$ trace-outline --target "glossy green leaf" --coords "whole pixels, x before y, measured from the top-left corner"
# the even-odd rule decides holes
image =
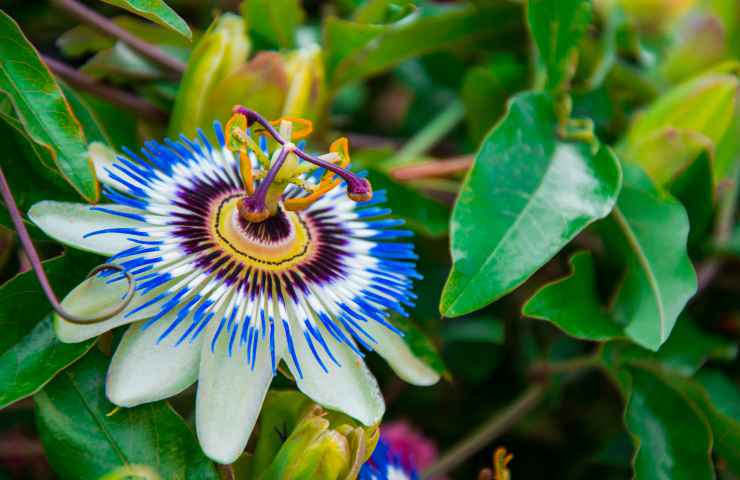
[[[401,21],[388,25],[365,24],[332,17],[325,21],[324,32],[325,58],[329,83],[332,88],[382,72],[405,60],[440,49],[473,42],[513,29],[519,13],[514,5],[496,3],[479,8],[473,6],[446,8],[426,14],[423,8]]]
[[[645,174],[635,167],[625,168],[625,180],[617,205],[610,220],[616,229],[607,233],[610,242],[616,243],[625,266],[624,278],[614,300],[613,311],[618,322],[625,326],[625,332],[630,338],[643,347],[656,350],[666,341],[680,313],[696,290],[696,275],[686,251],[686,243],[689,227],[687,215],[682,205],[667,193],[655,188]]]
[[[119,467],[129,465],[144,465],[150,467],[164,479],[215,479],[219,478],[212,463],[202,453],[194,436],[180,416],[165,402],[152,403],[129,409],[118,409],[105,398],[105,381],[108,359],[97,350],[93,350],[74,366],[65,370],[35,396],[38,429],[50,463],[58,474],[65,479],[95,479]]]
[[[75,90],[63,83],[60,85],[71,107],[73,112],[80,122],[81,125],[88,142],[102,142],[110,145],[111,141],[103,125],[96,116],[87,103]]]
[[[251,33],[270,45],[286,49],[294,48],[296,31],[306,17],[299,0],[246,0],[241,5],[241,11]]]
[[[565,244],[590,223],[607,215],[612,209],[620,187],[621,175],[618,163],[610,150],[603,146],[594,154],[589,144],[560,141],[555,133],[557,124],[552,96],[542,93],[525,93],[514,97],[504,118],[484,141],[475,158],[475,162],[462,187],[451,219],[451,251],[454,264],[442,294],[440,310],[444,316],[459,316],[483,307],[515,288],[558,252]]]
[[[663,368],[682,375],[692,375],[696,372],[710,359],[730,361],[736,357],[738,348],[736,344],[720,336],[705,331],[700,328],[689,318],[681,317],[669,339],[655,352],[626,341],[614,341],[606,343],[602,351],[602,357],[609,365],[618,366],[638,361],[643,362],[650,362]]]
[[[571,336],[585,340],[602,341],[624,336],[622,329],[604,307],[598,295],[593,262],[590,252],[582,251],[575,254],[570,258],[571,274],[542,287],[522,308],[522,313],[529,317],[550,321]]]
[[[574,68],[571,64],[573,55],[591,20],[591,0],[528,0],[527,17],[531,32],[534,39],[547,72],[547,87],[551,90],[559,90],[572,74]]]
[[[76,344],[63,344],[56,339],[51,320],[51,307],[40,288],[34,272],[30,271],[18,275],[0,287],[0,328],[3,332],[0,342],[0,385],[0,408],[34,393],[41,388],[61,370],[81,356],[94,344],[94,340]],[[99,258],[73,251],[69,251],[62,257],[44,262],[47,274],[58,295],[62,296],[84,278],[87,272],[99,262]]]
[[[4,39],[0,44],[0,90],[6,93],[12,101],[17,114],[31,138],[50,152],[55,164],[70,183],[88,201],[97,201],[98,191],[95,175],[86,153],[87,140],[80,124],[59,87],[33,47],[24,36],[17,23],[4,12],[0,12],[0,33]]]
[[[633,439],[636,449],[633,460],[634,476],[635,480],[711,480],[715,478],[711,457],[712,435],[706,419],[701,411],[684,393],[677,389],[665,375],[654,369],[643,367],[634,367],[629,369],[631,377],[631,389],[624,415],[625,423]]]
[[[145,18],[164,27],[172,30],[189,39],[192,39],[192,33],[186,22],[171,8],[162,0],[101,0],[107,3],[119,7]]]

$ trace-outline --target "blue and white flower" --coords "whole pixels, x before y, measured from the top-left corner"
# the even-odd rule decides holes
[[[203,451],[217,462],[231,463],[243,452],[272,379],[282,361],[304,393],[325,407],[342,411],[369,426],[380,421],[385,405],[376,381],[363,362],[363,350],[371,349],[381,354],[401,378],[416,385],[431,385],[439,376],[411,353],[397,329],[388,321],[391,311],[404,315],[406,306],[413,304],[412,281],[416,277],[413,246],[404,241],[410,232],[399,228],[402,222],[388,217],[390,211],[380,206],[386,195],[377,191],[373,199],[359,204],[347,197],[355,192],[349,180],[328,191],[302,160],[300,146],[257,138],[258,151],[244,150],[237,156],[227,143],[222,126],[215,124],[216,146],[201,133],[198,139],[146,143],[140,154],[123,148],[126,155],[109,162],[96,161],[96,170],[110,204],[92,205],[43,201],[31,207],[29,218],[48,235],[75,248],[111,256],[109,262],[122,266],[135,278],[135,295],[124,311],[102,322],[83,326],[54,316],[56,334],[62,342],[82,342],[123,324],[130,324],[112,358],[107,380],[107,397],[118,406],[131,407],[173,396],[197,382],[196,426]],[[105,272],[81,282],[61,303],[69,313],[89,317],[121,300],[128,286],[122,273]],[[241,202],[269,191],[265,202],[270,216],[257,223],[246,219]],[[300,203],[302,190],[315,193],[310,201],[292,210],[286,207]],[[255,172],[256,189],[244,180]],[[281,170],[281,161],[292,171],[292,177]]]

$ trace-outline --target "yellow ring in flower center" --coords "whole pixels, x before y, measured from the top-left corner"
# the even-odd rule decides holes
[[[289,234],[275,241],[257,238],[254,234],[246,231],[241,223],[236,203],[242,198],[244,194],[235,194],[222,199],[211,216],[211,228],[215,239],[223,250],[230,253],[244,264],[254,266],[264,270],[275,271],[287,270],[300,263],[311,254],[311,232],[300,216],[294,212],[284,212],[290,227]]]

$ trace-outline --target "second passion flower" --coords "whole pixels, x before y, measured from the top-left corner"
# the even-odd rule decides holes
[[[368,182],[348,171],[349,157],[346,139],[334,143],[329,154],[313,157],[292,141],[310,132],[310,123],[294,133],[295,118],[270,123],[252,111],[240,107],[226,129],[215,123],[216,146],[201,132],[198,139],[146,143],[140,154],[126,149],[115,161],[95,163],[105,196],[114,203],[96,206],[48,201],[33,205],[28,216],[48,235],[71,246],[105,255],[128,274],[106,270],[84,281],[61,301],[65,311],[79,317],[92,316],[120,302],[133,278],[134,294],[126,308],[105,321],[83,325],[55,315],[55,331],[62,342],[81,342],[125,323],[130,325],[113,356],[107,379],[107,396],[117,405],[129,407],[173,396],[197,381],[196,424],[198,438],[205,453],[220,463],[232,463],[244,450],[271,382],[282,360],[302,391],[321,405],[344,412],[369,426],[381,420],[385,406],[376,381],[363,362],[363,349],[379,352],[402,379],[421,386],[436,383],[438,375],[413,355],[389,319],[391,311],[404,315],[404,307],[413,304],[412,280],[417,277],[413,245],[404,240],[411,234],[382,206],[385,192],[372,193]]]

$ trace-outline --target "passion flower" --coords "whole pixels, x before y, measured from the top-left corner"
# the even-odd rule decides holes
[[[384,403],[376,382],[362,360],[364,349],[379,352],[402,379],[421,386],[436,383],[438,375],[413,355],[389,319],[391,312],[406,315],[405,308],[413,304],[412,281],[416,277],[414,246],[405,240],[412,234],[380,204],[387,199],[383,191],[373,194],[369,182],[346,169],[350,160],[346,138],[333,143],[330,153],[317,157],[304,152],[302,143],[292,143],[310,132],[311,123],[296,118],[271,122],[240,106],[225,129],[217,122],[213,129],[219,144],[213,145],[201,131],[197,140],[181,136],[180,141],[147,142],[139,154],[127,149],[115,161],[95,163],[104,194],[112,203],[98,206],[48,201],[34,205],[28,215],[49,236],[74,247],[110,256],[108,266],[83,282],[64,298],[53,323],[62,342],[80,342],[123,324],[130,324],[113,356],[107,380],[107,395],[114,404],[129,407],[170,397],[197,382],[196,429],[203,451],[217,462],[231,463],[243,452],[275,372],[284,363],[300,390],[325,407],[342,411],[367,425],[378,423],[384,412]],[[116,313],[103,321],[85,324],[67,319],[100,316],[100,312]],[[131,298],[124,309],[114,308],[128,292]]]

